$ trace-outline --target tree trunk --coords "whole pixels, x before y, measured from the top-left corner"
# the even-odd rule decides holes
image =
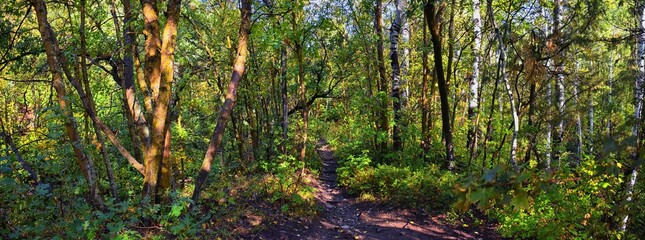
[[[579,63],[577,59],[576,60],[574,54],[575,68],[575,75],[573,79],[573,85],[574,103],[577,108],[575,114],[576,122],[576,153],[574,165],[579,166],[581,161],[582,156],[583,140],[582,125],[582,121],[580,113],[577,109],[582,109],[580,108],[579,94],[579,79],[578,75]]]
[[[242,0],[241,11],[241,21],[239,35],[240,33],[237,50],[237,54],[233,68],[233,72],[231,77],[231,81],[228,86],[225,102],[221,108],[214,132],[210,139],[209,146],[204,159],[195,184],[195,189],[192,196],[193,204],[197,204],[201,192],[205,186],[207,178],[211,168],[211,163],[216,153],[218,152],[221,145],[226,124],[229,119],[236,101],[237,90],[241,79],[245,69],[245,64],[247,56],[247,46],[251,25],[251,0]]]
[[[513,95],[506,72],[506,57],[504,43],[501,32],[497,26],[492,6],[492,0],[488,0],[488,9],[491,22],[494,29],[495,33],[499,46],[499,68],[498,70],[501,75],[502,80],[504,83],[507,94],[509,98],[510,105],[513,122],[513,133],[511,141],[511,146],[509,159],[516,173],[520,171],[519,170],[516,159],[517,144],[517,140],[519,129],[519,119],[514,98]]]
[[[556,130],[556,135],[554,141],[555,150],[553,156],[555,161],[557,161],[558,167],[561,165],[562,143],[564,131],[565,103],[565,92],[564,81],[565,77],[564,70],[564,57],[557,53],[555,61],[556,76],[556,87],[557,107],[558,113],[557,118],[558,120]],[[553,41],[555,41],[555,45],[559,47],[562,42],[562,38],[560,29],[562,20],[562,4],[561,0],[555,0],[553,34]]]
[[[642,140],[639,131],[641,127],[643,104],[643,91],[645,88],[645,4],[641,1],[637,1],[637,15],[639,24],[638,39],[638,60],[637,58],[639,74],[635,82],[635,87],[634,96],[635,100],[634,117],[635,121],[632,127],[632,136],[637,139],[636,142],[636,149],[631,156],[634,161],[634,166],[631,171],[631,175],[626,184],[626,204],[630,204],[632,200],[639,169],[640,169],[638,162],[643,160],[639,158],[639,153],[642,147]],[[629,205],[627,205],[624,216],[622,220],[621,231],[626,231],[629,217]]]
[[[60,52],[56,38],[47,18],[47,9],[44,0],[32,0],[31,3],[35,10],[38,22],[39,30],[44,46],[50,73],[52,74],[53,86],[57,93],[57,98],[61,109],[65,118],[65,129],[73,149],[78,164],[87,182],[90,193],[90,197],[92,204],[99,208],[104,208],[105,206],[102,199],[99,195],[95,167],[91,158],[84,153],[83,145],[78,134],[76,120],[67,101],[68,97],[66,91],[61,72],[61,68],[63,59],[59,59]]]
[[[473,51],[473,72],[469,87],[470,93],[468,107],[468,120],[470,126],[468,131],[467,146],[470,152],[469,161],[470,163],[474,159],[477,151],[477,129],[478,127],[476,121],[478,113],[477,113],[479,101],[478,90],[479,92],[479,74],[480,56],[481,40],[482,36],[481,31],[480,0],[473,0],[473,32],[474,36]]]
[[[377,38],[377,63],[380,82],[379,80],[378,88],[379,92],[383,93],[387,93],[387,83],[385,65],[383,44],[382,21],[382,0],[376,0],[375,19],[374,25]],[[377,94],[380,105],[379,112],[379,123],[377,124],[379,132],[384,132],[386,136],[389,135],[389,122],[387,114],[388,104],[389,100],[385,96],[381,94]],[[380,147],[379,148],[383,154],[387,147],[387,140],[378,140],[383,142],[379,143]]]
[[[283,137],[282,146],[282,154],[287,154],[288,130],[288,113],[289,109],[288,104],[288,100],[287,77],[286,79],[287,71],[287,55],[286,46],[283,46],[281,50],[280,57],[280,62],[281,66],[280,69],[281,87],[282,109],[282,139]]]
[[[612,128],[613,104],[613,74],[614,60],[614,56],[613,51],[610,56],[609,69],[608,85],[609,89],[607,99],[608,110],[609,112],[607,120],[607,125],[606,127],[607,131],[607,135],[610,139],[612,136]]]
[[[305,160],[306,152],[308,125],[309,104],[307,104],[306,93],[306,82],[304,69],[303,50],[303,36],[295,36],[294,43],[295,50],[298,69],[298,102],[302,107],[300,111],[302,119],[302,125],[300,125],[298,129],[299,141],[297,144],[298,156],[298,160],[303,161]],[[292,31],[298,31],[298,25],[304,20],[300,9],[292,11]],[[299,0],[297,4],[300,4]]]
[[[95,103],[92,94],[87,72],[87,67],[86,62],[87,52],[85,32],[86,3],[86,0],[80,0],[80,22],[79,33],[81,52],[80,67],[82,76],[81,77],[90,106],[95,113],[96,110]],[[98,141],[100,151],[102,156],[109,182],[112,197],[118,198],[118,192],[111,164],[105,143],[104,137],[96,122],[92,121],[94,130]]]
[[[551,74],[547,73],[546,78],[547,85],[546,87],[546,91],[547,113],[547,125],[545,147],[546,148],[545,153],[545,168],[548,172],[551,170],[552,156],[552,150],[553,152],[552,143],[553,119],[552,115],[552,89]],[[550,68],[553,64],[552,65],[553,60],[549,59],[546,64],[547,72],[550,72]],[[542,6],[542,14],[544,19],[548,19],[547,13],[544,6]],[[543,26],[543,30],[546,34],[549,32],[547,23]]]
[[[390,29],[390,56],[392,71],[392,91],[394,119],[393,134],[393,147],[394,151],[398,151],[402,150],[401,131],[401,111],[402,107],[401,90],[401,75],[400,77],[401,65],[399,62],[398,46],[399,42],[399,36],[401,33],[402,27],[406,21],[405,12],[406,10],[407,0],[396,0],[395,3],[396,7],[395,18]]]
[[[17,160],[25,171],[27,171],[30,177],[33,181],[33,184],[37,184],[40,182],[36,173],[31,167],[23,158],[21,153],[18,148],[15,144],[12,138],[10,133],[6,131],[4,123],[1,116],[0,118],[0,137],[2,137],[4,141],[7,146],[7,155],[10,155],[9,148],[15,155]]]
[[[430,136],[429,132],[430,128],[429,118],[430,112],[430,106],[428,96],[428,89],[430,70],[428,64],[428,47],[427,34],[426,19],[427,17],[424,11],[423,32],[423,36],[422,69],[423,67],[422,86],[421,100],[422,106],[422,131],[421,144],[424,151],[424,160],[430,148]]]
[[[143,191],[144,201],[149,201],[156,197],[159,190],[166,191],[170,186],[165,182],[171,172],[169,162],[163,162],[164,149],[166,138],[166,132],[169,126],[168,116],[171,99],[174,65],[174,52],[176,44],[176,40],[181,0],[172,0],[168,2],[166,16],[166,23],[163,30],[163,39],[160,50],[159,65],[157,65],[156,55],[150,56],[155,50],[148,49],[154,46],[158,46],[159,41],[155,40],[159,32],[153,33],[147,33],[146,46],[147,51],[146,58],[146,71],[152,71],[145,77],[149,78],[152,90],[153,108],[151,143],[145,154],[145,159],[146,173],[144,176],[144,184]],[[155,2],[144,2],[143,4],[144,12],[144,18],[146,22],[146,31],[154,31],[154,27],[158,27],[157,12]],[[156,189],[161,179],[161,189]],[[154,65],[148,67],[148,62]],[[156,198],[153,202],[157,202]]]
[[[448,89],[444,75],[442,59],[441,34],[442,22],[442,15],[445,8],[445,2],[442,2],[439,6],[435,6],[435,2],[427,2],[424,8],[424,11],[427,17],[426,19],[429,30],[431,34],[431,40],[433,44],[435,68],[438,84],[441,104],[442,126],[442,131],[446,149],[446,160],[448,163],[448,170],[454,170],[455,166],[454,157],[454,147],[452,139],[452,132],[450,126],[450,107],[448,101]]]

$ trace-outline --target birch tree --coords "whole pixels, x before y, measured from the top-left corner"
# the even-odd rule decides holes
[[[472,77],[470,80],[469,89],[468,116],[470,126],[468,132],[467,146],[470,152],[470,162],[475,157],[477,150],[477,121],[479,98],[479,74],[480,56],[481,40],[482,36],[481,29],[482,28],[480,12],[480,0],[473,0],[473,14],[472,18],[473,24],[473,33],[474,37],[473,44],[473,52]]]
[[[401,97],[401,64],[399,61],[399,41],[402,28],[405,24],[406,20],[405,13],[407,2],[407,0],[395,0],[395,7],[396,7],[394,20],[390,29],[390,58],[392,70],[392,90],[394,119],[393,136],[393,147],[396,152],[402,149],[401,135],[401,117],[402,103],[403,99]]]
[[[501,75],[502,82],[504,83],[508,98],[509,98],[510,105],[513,122],[513,133],[511,141],[511,146],[509,158],[512,165],[515,171],[519,173],[519,170],[516,159],[517,144],[517,140],[519,129],[519,119],[513,95],[507,75],[506,70],[506,56],[503,38],[502,34],[497,25],[495,21],[495,17],[494,12],[492,6],[492,0],[488,0],[488,5],[489,17],[494,30],[495,37],[498,42],[499,64],[498,73],[498,77]]]
[[[629,216],[629,205],[632,201],[637,178],[640,167],[640,153],[642,141],[640,134],[642,117],[643,103],[643,98],[645,86],[645,3],[641,1],[636,1],[636,16],[638,20],[638,32],[637,36],[638,46],[637,58],[638,68],[638,75],[635,82],[634,91],[634,123],[631,130],[632,137],[636,139],[636,150],[632,153],[631,157],[634,162],[629,178],[626,183],[626,199],[627,209],[622,220],[621,229],[624,232],[627,228]]]

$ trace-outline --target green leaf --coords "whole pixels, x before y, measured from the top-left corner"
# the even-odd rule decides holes
[[[517,211],[521,209],[525,209],[529,207],[529,197],[526,191],[522,190],[518,190],[515,195],[511,201],[511,203],[514,207],[514,210]]]
[[[170,217],[178,217],[183,209],[184,208],[183,205],[182,205],[177,204],[173,205],[169,214]]]

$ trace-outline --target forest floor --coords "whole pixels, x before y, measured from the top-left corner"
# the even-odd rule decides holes
[[[355,197],[350,195],[342,188],[337,186],[336,179],[336,169],[339,165],[334,157],[332,148],[322,139],[318,145],[318,152],[321,156],[323,168],[318,179],[311,179],[310,186],[316,188],[316,199],[323,210],[320,216],[308,221],[287,218],[283,221],[278,221],[262,230],[245,238],[258,239],[502,239],[495,231],[495,224],[486,223],[474,228],[467,220],[459,220],[462,222],[448,221],[445,214],[434,215],[409,209],[401,209],[385,205],[358,201]]]

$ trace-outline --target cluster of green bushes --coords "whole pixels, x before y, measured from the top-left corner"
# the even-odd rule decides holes
[[[402,167],[384,164],[371,165],[371,159],[366,152],[358,156],[351,155],[341,160],[338,170],[339,183],[343,186],[347,187],[350,193],[358,195],[365,200],[383,200],[404,207],[421,208],[431,210],[447,210],[455,199],[452,190],[458,179],[459,176],[449,171],[441,170],[435,165],[428,165],[417,167]]]

